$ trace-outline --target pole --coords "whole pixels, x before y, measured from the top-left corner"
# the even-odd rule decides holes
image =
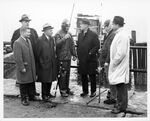
[[[71,22],[74,9],[75,4],[73,3],[72,11],[71,14],[69,23],[71,27]]]

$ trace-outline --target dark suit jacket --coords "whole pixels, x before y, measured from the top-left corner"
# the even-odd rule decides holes
[[[37,69],[38,81],[43,82],[51,82],[55,80],[56,78],[56,61],[55,52],[54,47],[55,49],[54,39],[51,37],[49,41],[44,34],[42,36],[38,38],[36,46],[36,50],[35,57],[36,65]]]
[[[104,42],[103,46],[100,52],[100,64],[103,68],[105,62],[108,63],[110,62],[110,47],[114,37],[115,36],[115,32],[112,30],[111,30],[106,37],[104,41]]]
[[[77,48],[77,52],[79,61],[79,66],[78,70],[80,74],[91,74],[96,73],[96,70],[98,65],[97,60],[97,56],[98,50],[100,46],[100,41],[99,43],[98,35],[90,30],[89,28],[87,32],[85,35],[81,32],[78,36]]]

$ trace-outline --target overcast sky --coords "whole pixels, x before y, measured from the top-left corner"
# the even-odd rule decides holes
[[[43,24],[47,23],[47,22],[54,26],[54,33],[60,29],[60,26],[63,19],[66,18],[70,19],[71,11],[72,11],[73,3],[75,3],[71,26],[70,30],[73,34],[75,33],[77,12],[78,13],[93,15],[97,15],[101,16],[102,20],[102,22],[107,19],[112,19],[115,15],[119,15],[124,17],[125,21],[125,26],[129,32],[132,30],[136,30],[137,34],[137,41],[139,42],[143,42],[147,41],[148,28],[147,25],[148,20],[147,20],[149,0],[0,0],[0,4],[1,20],[3,27],[2,32],[3,30],[3,41],[10,41],[11,38],[14,31],[15,30],[21,26],[19,25],[21,25],[19,21],[21,17],[22,14],[28,14],[31,20],[33,21],[30,22],[30,27],[35,28],[40,36],[43,33],[41,32]],[[102,7],[101,5],[102,2]]]

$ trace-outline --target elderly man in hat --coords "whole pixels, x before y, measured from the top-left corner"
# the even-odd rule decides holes
[[[60,92],[62,97],[68,97],[69,95],[73,95],[73,92],[70,90],[69,85],[70,70],[71,60],[72,56],[75,60],[76,56],[76,54],[75,47],[71,33],[69,31],[69,26],[70,28],[69,21],[66,19],[64,19],[61,26],[61,30],[58,31],[55,36],[56,44],[56,52],[58,63],[58,68],[60,76],[58,79],[58,81]]]
[[[127,107],[128,101],[127,85],[125,85],[129,83],[129,53],[130,41],[129,36],[125,31],[123,27],[124,25],[124,18],[120,16],[115,16],[113,20],[113,29],[116,30],[116,34],[112,42],[110,49],[110,56],[109,73],[109,81],[110,85],[115,85],[117,90],[117,104],[113,110],[111,112],[116,114],[121,112],[125,112]]]
[[[43,25],[43,34],[40,38],[39,36],[36,46],[36,52],[35,54],[36,58],[35,58],[37,69],[37,74],[38,78],[37,81],[40,82],[41,82],[42,97],[43,101],[50,101],[50,98],[54,98],[54,97],[50,92],[52,83],[56,78],[56,73],[55,54],[55,44],[54,40],[52,36],[53,32],[53,27],[48,23],[47,23]]]
[[[81,76],[82,86],[82,90],[83,92],[79,95],[82,97],[86,97],[88,94],[89,93],[88,88],[88,84],[89,80],[87,79],[90,79],[91,83],[90,85],[91,85],[90,91],[91,93],[90,97],[94,97],[96,94],[96,72],[98,65],[98,58],[97,56],[100,45],[99,38],[98,40],[98,35],[90,30],[89,27],[90,23],[88,19],[83,19],[80,25],[81,33],[79,33],[78,38],[77,49],[77,53],[79,61],[79,66],[78,71]],[[88,77],[89,75],[89,78]]]
[[[106,73],[106,80],[108,83],[108,70],[110,59],[110,47],[112,42],[115,35],[115,30],[112,29],[112,24],[111,20],[106,20],[104,23],[104,29],[106,33],[106,37],[105,37],[103,46],[101,50],[100,51],[100,66],[104,68]],[[110,90],[109,90],[107,94],[107,99],[103,102],[106,104],[115,104],[116,102],[116,90],[115,86],[111,85],[109,85]]]
[[[18,21],[21,22],[22,26],[16,30],[14,31],[11,41],[11,46],[13,50],[13,44],[20,36],[20,29],[24,27],[29,27],[29,21],[30,23],[31,19],[29,19],[28,15],[24,14],[23,14],[20,20]],[[31,44],[32,45],[33,53],[34,55],[35,51],[35,46],[38,36],[36,30],[32,28],[30,28],[30,38],[29,36]],[[39,93],[36,92],[35,83],[33,85],[35,89],[35,95],[38,96],[39,96]],[[18,82],[15,83],[18,84]]]

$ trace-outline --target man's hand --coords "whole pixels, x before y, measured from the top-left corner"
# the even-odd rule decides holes
[[[64,39],[72,38],[71,37],[71,35],[70,34],[66,34],[64,37]]]
[[[75,56],[74,55],[72,59],[73,59],[74,62],[77,58]]]
[[[105,62],[104,67],[105,73],[109,72],[108,71],[108,65],[110,64],[106,63]]]
[[[21,72],[23,73],[27,72],[26,71],[25,67],[24,70],[23,68]]]
[[[108,63],[104,63],[104,67],[108,67],[109,64]]]

